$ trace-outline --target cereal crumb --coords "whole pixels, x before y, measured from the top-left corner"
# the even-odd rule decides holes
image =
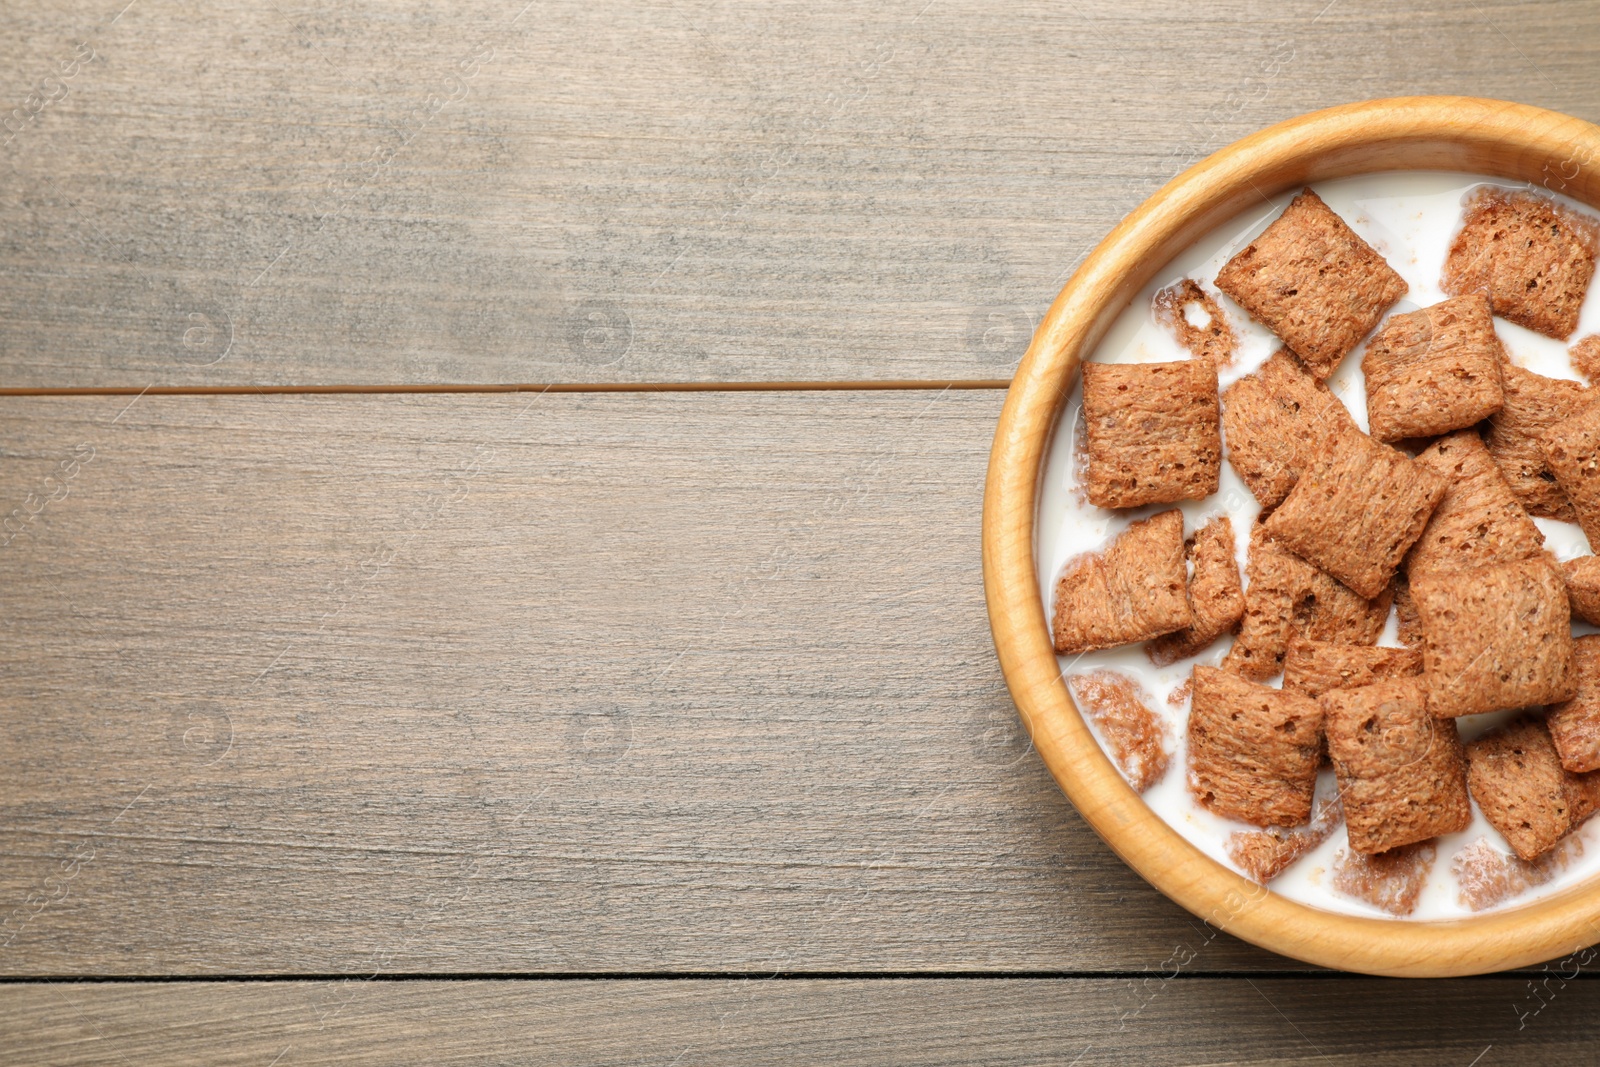
[[[1074,411],[1071,423],[1072,466],[1071,493],[1074,503],[1080,508],[1089,507],[1087,479],[1088,463],[1087,426],[1081,401]]]
[[[1458,853],[1451,863],[1451,871],[1458,881],[1460,902],[1474,912],[1482,911],[1520,895],[1531,888],[1547,883],[1568,866],[1572,859],[1582,854],[1583,846],[1581,838],[1569,837],[1556,849],[1531,863],[1494,848],[1485,837],[1481,837]]]
[[[1569,358],[1572,366],[1592,384],[1600,379],[1600,335],[1590,335],[1581,339],[1569,349]]]
[[[1384,853],[1369,855],[1346,849],[1340,851],[1335,861],[1332,883],[1334,889],[1347,896],[1367,902],[1395,916],[1409,916],[1415,909],[1436,856],[1435,845],[1431,841],[1396,848]]]
[[[1069,683],[1081,709],[1085,711],[1103,736],[1115,763],[1135,790],[1142,793],[1161,779],[1167,771],[1170,759],[1167,727],[1160,717],[1148,707],[1143,691],[1132,678],[1112,670],[1096,670],[1072,676]]]
[[[1266,830],[1233,832],[1228,838],[1225,847],[1230,858],[1251,879],[1264,885],[1327,839],[1340,822],[1341,816],[1337,797],[1319,799],[1313,819],[1304,826],[1287,830],[1276,828]]]
[[[1152,299],[1152,311],[1157,322],[1175,334],[1180,344],[1196,357],[1209,359],[1219,370],[1231,364],[1237,347],[1238,339],[1224,312],[1213,297],[1191,278],[1184,279],[1157,292]],[[1203,325],[1192,322],[1188,313],[1191,308],[1199,308],[1207,318]]]

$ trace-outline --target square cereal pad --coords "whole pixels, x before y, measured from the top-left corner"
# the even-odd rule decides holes
[[[1052,629],[1055,651],[1059,654],[1072,654],[1148,640],[1189,626],[1192,620],[1186,592],[1187,576],[1182,512],[1171,510],[1130,525],[1103,553],[1088,553],[1068,562],[1056,585]]]
[[[1255,372],[1238,379],[1222,396],[1222,418],[1228,461],[1263,507],[1275,507],[1286,496],[1325,437],[1357,427],[1345,405],[1287,349],[1279,349]]]
[[[1165,666],[1198,653],[1223,634],[1235,628],[1244,612],[1244,596],[1236,555],[1236,546],[1231,519],[1220,515],[1206,524],[1187,543],[1187,552],[1192,571],[1188,586],[1188,598],[1193,620],[1190,626],[1157,639],[1145,648],[1149,657],[1157,666]]]
[[[1567,418],[1547,428],[1538,438],[1546,463],[1569,502],[1591,546],[1600,545],[1600,405],[1589,403]]]
[[[1211,360],[1197,359],[1162,363],[1124,364],[1083,363],[1082,367],[1087,463],[1085,485],[1089,502],[1098,507],[1123,508],[1205,497],[1217,490],[1222,455],[1217,373]]]
[[[1264,232],[1228,262],[1217,275],[1216,286],[1281,338],[1319,379],[1326,379],[1355,345],[1377,324],[1385,312],[1407,291],[1407,284],[1387,263],[1308,187],[1289,206]]]
[[[1260,523],[1252,530],[1247,567],[1249,581],[1245,591],[1245,611],[1236,641],[1223,660],[1222,668],[1255,680],[1265,680],[1283,671],[1286,650],[1295,639],[1371,645],[1379,638],[1389,616],[1391,597],[1388,590],[1369,601],[1314,566],[1268,541]]]
[[[1567,590],[1570,609],[1573,616],[1593,625],[1600,625],[1600,557],[1589,555],[1570,560],[1561,564],[1561,574]]]
[[[1544,719],[1536,715],[1523,715],[1504,726],[1478,738],[1467,746],[1468,778],[1471,793],[1485,817],[1506,840],[1520,859],[1531,862],[1552,849],[1565,835],[1591,815],[1600,803],[1600,773],[1576,775],[1564,770]]]
[[[1539,438],[1545,430],[1575,414],[1594,399],[1589,389],[1577,381],[1544,377],[1508,363],[1502,366],[1505,405],[1491,418],[1485,439],[1489,452],[1530,515],[1574,521],[1575,513],[1548,466]]]
[[[1373,854],[1467,828],[1471,820],[1463,749],[1454,721],[1436,719],[1427,710],[1427,694],[1417,679],[1405,678],[1326,692],[1320,699],[1328,745],[1343,802],[1350,844],[1358,852]]]
[[[1469,195],[1464,210],[1462,227],[1452,244],[1446,260],[1441,286],[1449,294],[1482,293],[1489,298],[1495,314],[1547,336],[1565,340],[1577,327],[1580,307],[1595,269],[1597,235],[1594,221],[1571,211],[1548,198],[1523,191],[1484,185]]]
[[[1501,368],[1503,357],[1486,297],[1475,294],[1450,299],[1419,311],[1393,316],[1368,346],[1362,360],[1371,436],[1385,442],[1433,436],[1474,425],[1503,407]]]
[[[1321,751],[1322,714],[1317,702],[1299,694],[1263,686],[1215,668],[1197,665],[1193,674],[1193,691],[1188,722],[1189,788],[1198,801],[1217,814],[1261,826],[1298,826],[1309,821]]]
[[[1448,488],[1404,561],[1408,575],[1414,576],[1431,570],[1467,568],[1540,556],[1545,536],[1533,522],[1475,430],[1463,430],[1440,439],[1417,456],[1415,463],[1444,477]]]
[[[1415,649],[1291,640],[1284,666],[1283,688],[1316,697],[1332,690],[1363,687],[1377,682],[1420,675],[1424,669],[1421,652]]]
[[[1570,772],[1582,773],[1600,770],[1600,635],[1585,635],[1574,640],[1574,673],[1576,689],[1574,697],[1550,707],[1547,724],[1563,768]]]
[[[1572,697],[1575,684],[1572,677],[1573,646],[1568,599],[1564,584],[1550,561],[1540,558],[1466,570],[1433,572],[1413,578],[1411,591],[1422,629],[1425,672],[1431,713],[1442,718],[1549,704]]]
[[[1268,536],[1365,597],[1376,597],[1386,588],[1402,559],[1415,542],[1447,488],[1444,478],[1393,449],[1358,431],[1348,431],[1325,440],[1290,494],[1263,524]]]

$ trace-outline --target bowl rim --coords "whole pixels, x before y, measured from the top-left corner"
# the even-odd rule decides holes
[[[1438,977],[1485,973],[1561,958],[1600,941],[1600,876],[1523,905],[1456,920],[1422,921],[1370,918],[1330,912],[1283,898],[1211,859],[1147,807],[1104,754],[1072,701],[1052,648],[1035,563],[1035,520],[1043,467],[1062,407],[1075,385],[1079,365],[1130,301],[1177,253],[1254,202],[1311,182],[1386,170],[1453,170],[1539,184],[1600,209],[1600,128],[1581,119],[1532,106],[1474,97],[1436,96],[1372,100],[1321,110],[1278,123],[1218,151],[1176,176],[1117,225],[1077,268],[1042,319],[1008,389],[991,450],[983,504],[982,553],[986,601],[998,657],[1020,716],[1057,784],[1104,841],[1152,886],[1199,918],[1255,945],[1308,963],[1376,975]]]

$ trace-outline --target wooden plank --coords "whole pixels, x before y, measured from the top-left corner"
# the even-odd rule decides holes
[[[155,1063],[293,1067],[321,1064],[547,1063],[569,1065],[641,1063],[750,1064],[794,1063],[944,1065],[971,1064],[1288,1064],[1474,1067],[1496,1063],[1591,1064],[1600,1029],[1600,982],[1552,980],[1547,987],[1511,979],[1455,982],[1261,979],[1095,980],[465,981],[13,986],[0,991],[0,1052],[8,1063],[36,1066]]]
[[[1600,84],[1590,74],[1600,8],[1583,2],[1449,5],[1391,0],[1296,0],[1269,10],[1245,0],[1175,8],[1167,0],[817,2],[618,4],[465,0],[442,7],[426,0],[356,4],[54,0],[12,12],[0,32],[0,112],[10,109],[0,168],[0,383],[21,386],[1004,378],[1067,272],[1120,217],[1187,163],[1263,125],[1308,110],[1377,94],[1473,91],[1600,118]]]
[[[13,398],[1,400],[0,500],[17,507],[0,547],[0,903],[0,971],[13,974],[382,973],[1155,967],[1186,943],[1213,969],[1287,964],[1204,928],[1133,876],[1073,814],[1024,741],[995,660],[981,596],[978,514],[989,440],[1003,397],[988,390],[721,394]]]

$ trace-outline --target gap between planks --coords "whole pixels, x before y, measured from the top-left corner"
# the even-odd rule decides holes
[[[282,984],[337,981],[396,983],[423,982],[512,982],[535,983],[584,982],[635,983],[658,982],[830,981],[943,982],[1002,981],[1102,981],[1158,979],[1194,982],[1263,980],[1273,982],[1287,981],[1380,982],[1391,980],[1355,972],[1328,970],[1203,970],[1169,973],[1143,969],[1024,970],[768,971],[754,972],[726,971],[418,972],[363,974],[356,972],[323,972],[91,975],[0,975],[0,987],[29,985],[206,984]],[[1475,983],[1544,973],[1535,967],[1474,975],[1447,980],[1453,982]],[[1600,981],[1600,971],[1581,971],[1563,981]]]
[[[318,972],[109,975],[0,975],[0,987],[15,985],[64,984],[213,984],[246,983],[273,984],[325,981],[432,982],[506,981],[511,982],[562,982],[566,981],[615,982],[862,981],[1101,981],[1152,977],[1151,970],[1084,969],[1080,970],[962,970],[830,971],[704,971],[440,972],[403,972],[364,975],[359,972]],[[1291,979],[1373,980],[1368,975],[1328,970],[1279,971],[1259,970],[1232,971],[1214,970],[1161,974],[1162,979],[1202,980]]]

